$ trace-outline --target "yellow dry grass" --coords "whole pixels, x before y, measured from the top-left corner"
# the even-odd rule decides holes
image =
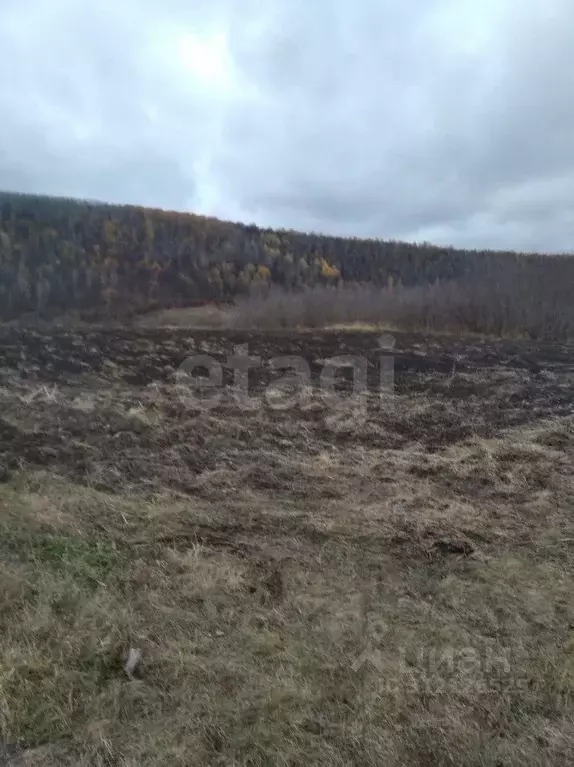
[[[0,761],[14,765],[196,765],[410,764],[521,765],[568,764],[574,759],[574,621],[572,541],[574,420],[564,419],[510,431],[495,439],[471,439],[434,455],[416,447],[406,450],[324,448],[308,461],[286,455],[280,468],[293,487],[307,487],[307,496],[246,487],[223,470],[204,477],[216,489],[229,482],[235,493],[191,499],[164,492],[153,497],[99,492],[48,473],[22,470],[0,489]],[[130,647],[142,652],[142,661],[133,680],[123,669]]]

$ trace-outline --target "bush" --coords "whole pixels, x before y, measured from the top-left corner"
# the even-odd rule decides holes
[[[332,325],[360,323],[391,326],[398,329],[461,332],[500,336],[523,336],[543,340],[563,340],[574,335],[574,307],[569,294],[569,288],[552,269],[531,269],[524,261],[516,261],[511,268],[492,263],[462,281],[448,281],[412,287],[381,288],[357,284],[334,287],[321,286],[292,293],[274,287],[239,300],[236,305],[236,323],[245,327],[272,329],[304,327],[315,328]]]

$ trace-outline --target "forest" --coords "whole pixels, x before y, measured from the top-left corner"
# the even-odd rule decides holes
[[[45,317],[71,311],[97,315],[132,314],[160,308],[191,306],[209,302],[226,302],[273,287],[291,291],[320,286],[367,285],[385,287],[427,285],[441,282],[482,281],[495,289],[503,282],[527,289],[550,285],[553,300],[569,302],[569,287],[574,284],[574,259],[570,256],[468,250],[389,240],[345,238],[286,230],[272,230],[185,213],[62,198],[0,192],[0,320],[12,319],[31,312]]]

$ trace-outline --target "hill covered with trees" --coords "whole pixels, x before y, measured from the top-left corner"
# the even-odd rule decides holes
[[[566,298],[574,281],[574,257],[486,251],[466,251],[455,248],[381,240],[336,237],[285,230],[276,231],[196,215],[130,206],[115,206],[94,202],[0,192],[0,319],[10,319],[32,311],[42,315],[77,310],[99,313],[137,312],[154,308],[191,305],[212,301],[227,301],[272,285],[291,290],[315,286],[365,283],[378,286],[411,286],[444,281],[478,280],[491,282],[493,289],[503,281],[526,286],[552,285],[559,298]]]

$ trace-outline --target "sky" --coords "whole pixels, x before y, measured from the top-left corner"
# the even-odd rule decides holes
[[[0,0],[0,190],[68,196],[189,211],[257,225],[350,236],[426,241],[463,247],[570,252],[574,247],[574,0],[160,0]]]

